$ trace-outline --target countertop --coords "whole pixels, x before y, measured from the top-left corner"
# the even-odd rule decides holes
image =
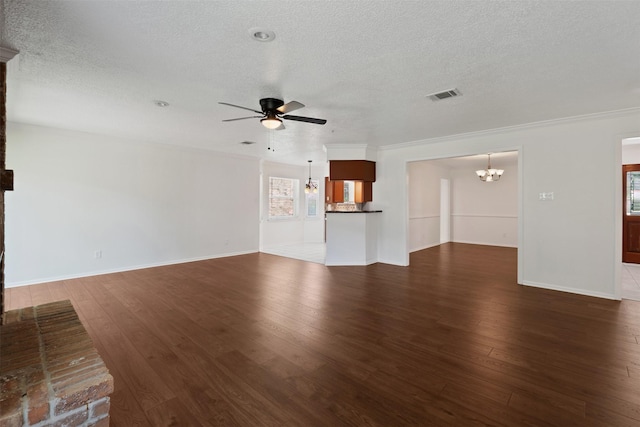
[[[362,211],[327,211],[324,213],[331,214],[335,213],[338,214],[345,214],[364,213],[380,213],[383,211],[381,210],[364,210]]]

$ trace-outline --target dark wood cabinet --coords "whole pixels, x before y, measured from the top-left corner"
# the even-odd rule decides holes
[[[335,181],[331,181],[329,177],[325,177],[325,203],[344,203],[344,180]],[[354,203],[364,203],[372,201],[372,182],[366,181],[354,181]]]
[[[375,182],[376,178],[375,167],[375,162],[364,160],[330,160],[330,175],[329,177],[331,181],[349,180],[358,181]]]
[[[329,177],[325,177],[325,203],[340,203],[344,202],[344,181],[330,181]]]
[[[357,203],[364,203],[372,201],[372,182],[368,181],[355,181],[355,188],[354,201]]]

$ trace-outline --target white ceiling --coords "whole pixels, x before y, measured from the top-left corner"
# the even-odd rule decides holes
[[[260,156],[279,161],[306,164],[306,160],[324,161],[323,144],[366,144],[381,146],[533,122],[640,106],[640,1],[352,1],[126,1],[49,1],[3,0],[2,46],[21,51],[9,64],[8,120],[142,140]],[[259,109],[258,100],[265,96],[300,101],[308,106],[292,114],[328,119],[326,126],[287,121],[284,131],[266,131],[257,119],[225,123],[220,120],[253,114],[217,104],[221,101]],[[248,30],[255,26],[275,31],[276,40],[268,44],[251,40]],[[424,95],[457,87],[463,96],[434,103]],[[154,106],[154,99],[170,102],[168,109]],[[258,142],[249,146],[239,144],[246,140]],[[270,139],[273,151],[266,150]]]

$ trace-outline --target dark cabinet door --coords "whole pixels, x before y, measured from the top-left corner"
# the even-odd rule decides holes
[[[325,203],[342,203],[344,200],[344,181],[330,181],[329,177],[325,177]]]

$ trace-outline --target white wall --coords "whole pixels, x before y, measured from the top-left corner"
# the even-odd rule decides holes
[[[451,188],[451,223],[452,241],[457,242],[498,246],[517,247],[518,179],[517,162],[504,163],[494,162],[494,167],[506,170],[500,180],[496,182],[483,182],[479,180],[473,168],[465,167],[456,167],[450,170]]]
[[[411,252],[435,246],[440,244],[440,191],[441,179],[449,177],[449,168],[429,162],[410,162],[408,166],[409,228],[409,247]]]
[[[381,216],[379,261],[406,266],[409,260],[407,162],[519,149],[519,224],[521,234],[519,240],[519,281],[524,284],[610,298],[619,298],[619,286],[621,255],[621,218],[620,203],[621,155],[620,142],[622,137],[640,132],[640,109],[529,125],[481,133],[423,141],[380,150],[378,154],[376,190],[377,208],[385,210]],[[539,192],[554,192],[555,200],[550,202],[538,201]],[[592,177],[589,171],[598,171],[597,177]]]
[[[132,141],[37,126],[9,123],[7,131],[7,167],[15,171],[15,191],[6,193],[6,280],[8,286],[41,282],[59,279],[257,251],[259,231],[259,163],[257,159],[230,156],[206,151]],[[101,258],[95,258],[95,251],[101,251]]]
[[[319,180],[318,205],[318,217],[307,217],[306,212],[304,187],[309,177],[309,165],[299,166],[264,161],[262,165],[262,174],[263,198],[261,204],[260,239],[260,248],[265,249],[271,247],[293,244],[324,242],[324,187],[325,165],[321,164],[312,165],[311,174],[312,180]],[[298,216],[291,219],[283,219],[269,220],[268,215],[268,199],[269,177],[275,177],[295,179],[299,179],[299,193]]]
[[[640,144],[631,144],[629,145],[622,145],[622,165],[633,164],[640,164]]]

